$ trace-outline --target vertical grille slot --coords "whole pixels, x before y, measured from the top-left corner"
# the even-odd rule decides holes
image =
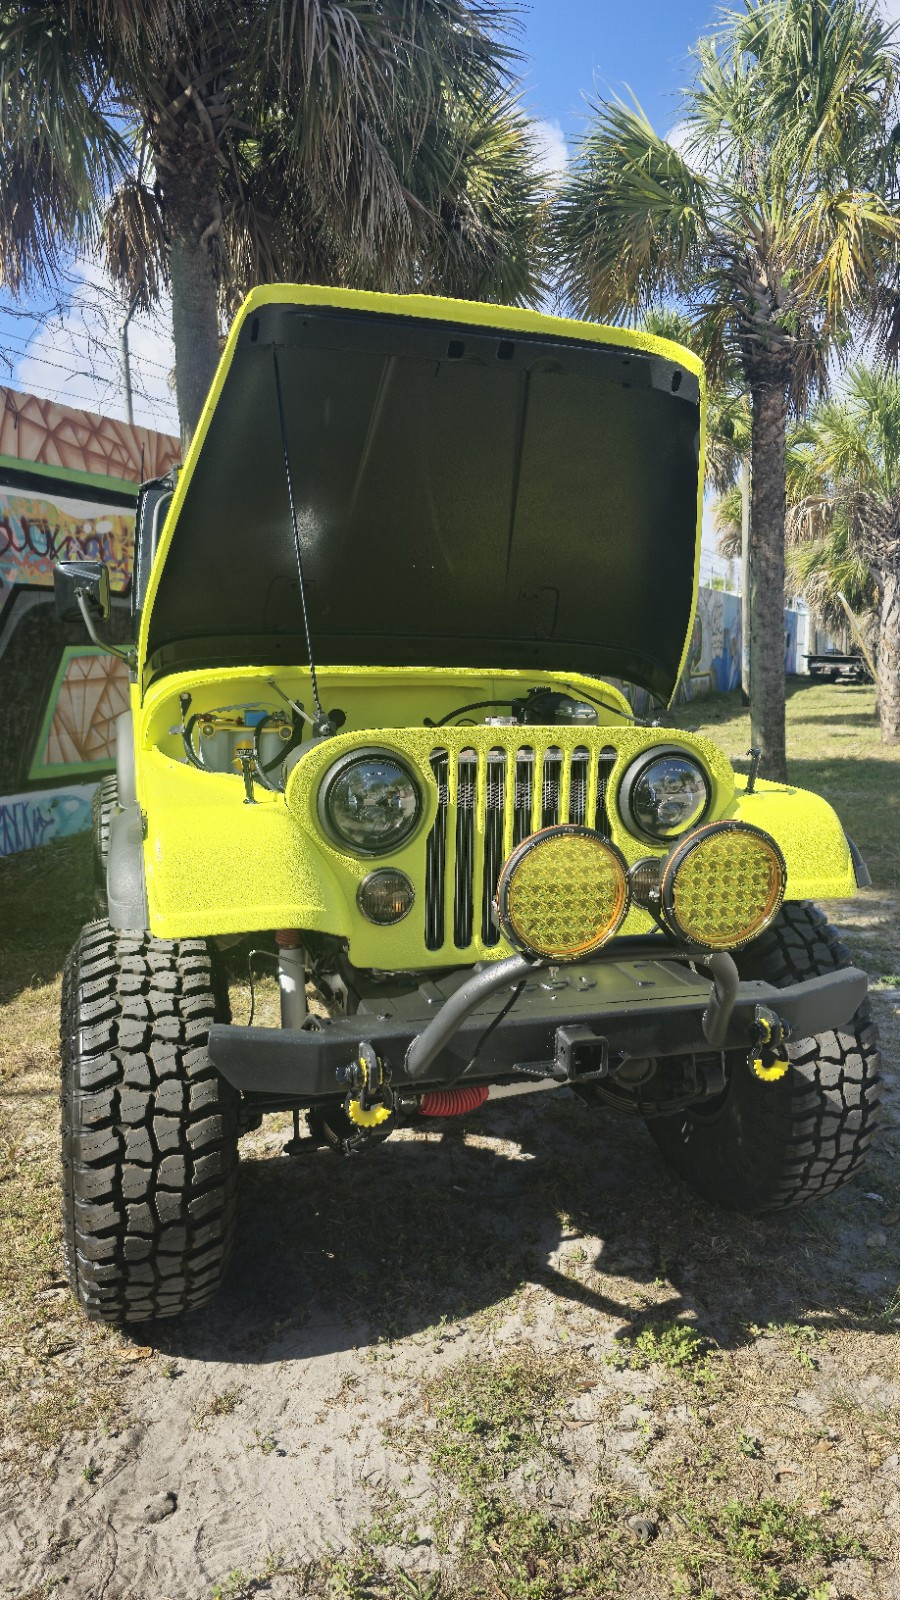
[[[492,918],[492,905],[504,857],[503,844],[504,815],[506,795],[506,752],[500,748],[489,751],[486,775],[482,891],[481,937],[485,945],[492,946],[499,942],[500,934]]]
[[[457,948],[466,948],[471,944],[473,927],[473,876],[475,829],[475,803],[478,762],[475,751],[470,749],[460,752],[457,769],[457,798],[454,914],[454,943]]]
[[[469,950],[474,941],[492,949],[502,937],[493,922],[492,909],[501,868],[508,852],[538,829],[565,822],[593,827],[604,837],[610,838],[609,781],[618,752],[609,746],[596,753],[581,744],[569,753],[554,745],[541,752],[525,746],[508,752],[498,746],[489,751],[466,748],[456,755],[440,748],[432,751],[429,760],[438,794],[437,812],[426,846],[425,881],[425,948],[434,952],[451,945],[457,950]]]
[[[532,833],[532,817],[535,761],[533,751],[529,749],[520,749],[515,755],[515,790],[513,832],[513,844],[514,848]]]
[[[563,762],[562,751],[557,747],[550,747],[545,753],[543,761],[541,828],[553,826],[560,822],[560,798]]]
[[[607,802],[610,776],[616,760],[617,751],[612,747],[604,747],[600,752],[598,758],[597,791],[594,826],[597,832],[607,839],[611,836],[610,820]]]
[[[581,746],[572,751],[569,811],[568,823],[582,826],[586,824],[587,816],[588,790],[590,774],[590,751],[585,747]]]
[[[427,950],[438,950],[443,946],[445,937],[445,893],[444,888],[449,800],[449,757],[446,751],[434,750],[429,758],[438,793],[438,810],[427,842],[426,853],[425,915],[425,942]]]

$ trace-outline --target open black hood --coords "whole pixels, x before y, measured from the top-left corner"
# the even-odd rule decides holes
[[[238,317],[177,491],[148,594],[143,655],[146,678],[192,666],[303,663],[306,659],[275,376],[279,368],[316,663],[564,670],[626,679],[668,700],[676,685],[692,616],[697,576],[701,411],[697,361],[687,351],[641,335],[477,304],[279,287],[254,292]]]

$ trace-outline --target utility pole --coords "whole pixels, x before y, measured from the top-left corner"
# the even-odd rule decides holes
[[[143,283],[132,297],[120,330],[120,349],[127,421],[132,426],[134,422],[129,343],[129,326],[143,292]]]
[[[741,463],[741,584],[742,610],[741,675],[742,699],[745,705],[750,705],[750,511],[751,489],[749,456],[745,455]]]

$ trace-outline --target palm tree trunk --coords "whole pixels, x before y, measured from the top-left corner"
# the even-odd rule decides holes
[[[183,449],[185,453],[195,431],[220,355],[216,260],[214,255],[222,214],[217,184],[216,148],[213,141],[195,136],[193,123],[175,119],[163,126],[154,154],[169,242],[169,263],[176,370],[176,390]]]
[[[176,364],[176,391],[183,447],[186,452],[200,416],[219,358],[219,330],[216,280],[208,241],[198,219],[194,217],[173,220],[169,260],[172,297],[173,332]],[[218,204],[217,197],[211,196],[209,205]],[[206,227],[211,218],[207,211]]]
[[[787,401],[784,387],[772,382],[755,385],[751,382],[752,410],[752,456],[750,546],[750,687],[752,744],[761,750],[760,775],[782,781],[786,779],[784,633],[784,594],[785,444]]]
[[[879,574],[881,587],[881,598],[879,616],[878,686],[878,706],[880,718],[882,742],[886,744],[900,744],[900,569],[893,566],[883,568]]]

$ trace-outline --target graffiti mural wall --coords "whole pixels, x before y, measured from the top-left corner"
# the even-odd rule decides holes
[[[723,591],[701,588],[685,668],[674,699],[676,705],[692,701],[714,691],[732,691],[740,684],[741,660],[742,601],[740,596]],[[799,614],[792,610],[784,610],[784,664],[787,675],[805,671],[799,638]],[[652,714],[655,705],[645,690],[632,690],[629,696],[639,716]]]
[[[86,642],[83,628],[58,622],[53,598],[53,564],[58,560],[86,558],[108,563],[114,607],[104,631],[112,643],[128,638],[135,495],[139,478],[165,472],[181,455],[176,439],[0,388],[0,857],[79,832],[90,825],[91,795],[98,779],[113,768],[115,719],[128,705],[128,676],[125,664]]]

